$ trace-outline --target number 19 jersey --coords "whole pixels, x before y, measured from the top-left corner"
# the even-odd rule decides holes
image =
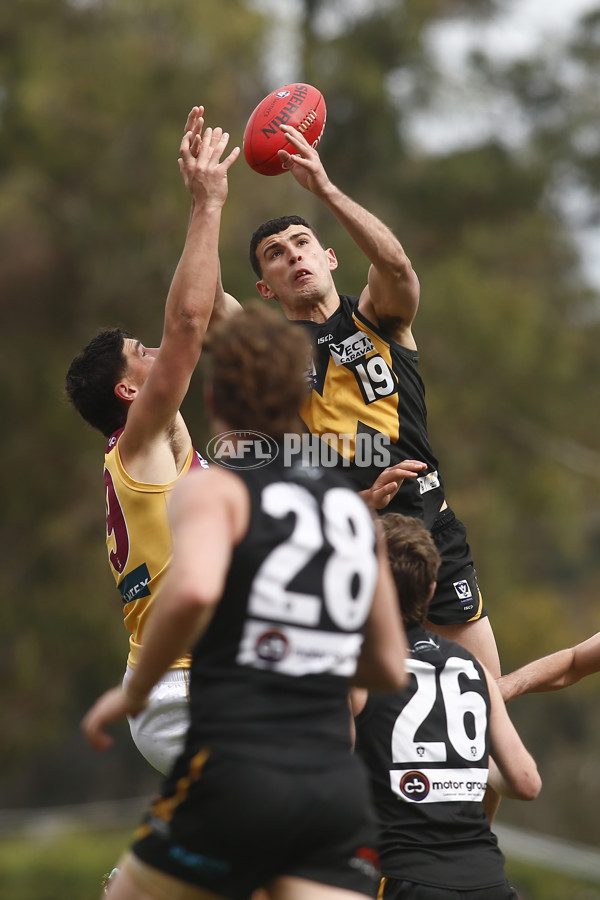
[[[340,295],[340,306],[325,323],[298,322],[308,330],[314,346],[313,364],[311,373],[312,389],[302,411],[302,418],[311,433],[320,436],[340,453],[342,464],[359,490],[370,487],[383,468],[406,459],[416,459],[427,463],[428,467],[417,479],[406,479],[386,510],[421,517],[429,528],[444,499],[443,484],[428,436],[424,385],[418,371],[418,351],[402,347],[363,317],[358,309],[358,298]],[[386,437],[387,462],[381,456],[380,434]]]

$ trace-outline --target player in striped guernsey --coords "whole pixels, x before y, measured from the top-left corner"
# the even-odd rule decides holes
[[[285,124],[281,129],[297,151],[293,154],[279,150],[279,157],[301,186],[310,191],[331,211],[370,263],[366,285],[358,297],[339,295],[332,275],[339,265],[333,249],[325,247],[311,225],[300,216],[285,216],[270,220],[255,230],[250,243],[250,260],[258,279],[257,288],[263,299],[277,300],[286,316],[309,331],[316,348],[311,376],[313,388],[302,415],[311,433],[328,436],[359,489],[366,489],[374,482],[381,461],[370,465],[362,450],[380,433],[387,437],[391,465],[407,458],[427,463],[426,471],[400,485],[389,481],[389,510],[421,518],[433,535],[442,559],[438,586],[428,611],[428,628],[461,643],[482,660],[496,678],[500,676],[500,663],[493,632],[481,597],[465,528],[448,505],[438,461],[429,441],[425,389],[418,370],[418,352],[412,328],[421,295],[418,279],[403,247],[388,227],[331,183],[318,154],[297,130]]]
[[[496,792],[519,799],[532,800],[542,787],[534,760],[525,748],[509,718],[496,682],[475,657],[459,645],[424,629],[423,624],[440,561],[432,536],[418,520],[391,512],[382,518],[410,651],[407,666],[411,677],[408,686],[398,693],[365,696],[366,692],[354,692],[353,707],[356,714],[357,750],[369,769],[379,824],[378,848],[383,876],[379,900],[516,900],[517,896],[506,880],[503,858],[485,812],[483,802],[491,753],[496,764],[489,769]]]

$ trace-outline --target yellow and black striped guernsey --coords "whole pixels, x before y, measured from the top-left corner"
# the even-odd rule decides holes
[[[443,484],[428,436],[424,385],[418,371],[418,352],[398,345],[358,312],[358,298],[341,295],[339,309],[324,323],[300,322],[309,332],[314,344],[314,355],[311,375],[312,389],[301,416],[310,432],[338,448],[339,460],[359,489],[369,488],[383,467],[414,458],[427,463],[428,469],[415,480],[406,480],[386,511],[394,511],[422,518],[429,527],[444,501]],[[387,446],[389,459],[376,451]],[[386,436],[385,444],[377,443],[376,436]]]

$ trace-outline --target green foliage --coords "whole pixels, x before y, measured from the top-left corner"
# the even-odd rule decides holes
[[[79,833],[50,835],[45,838],[13,838],[0,841],[0,892],[13,900],[70,900],[96,900],[101,894],[101,884],[104,875],[111,871],[131,839],[131,831],[97,831],[82,829]]]
[[[176,167],[182,129],[190,106],[203,102],[208,124],[222,124],[239,145],[248,114],[272,85],[264,62],[289,50],[270,43],[269,19],[244,0],[89,0],[10,0],[0,6],[0,301],[5,339],[0,357],[4,409],[2,545],[5,553],[0,620],[0,722],[5,776],[0,804],[16,806],[139,793],[154,776],[133,750],[125,728],[116,750],[98,759],[82,744],[78,720],[98,691],[121,677],[126,649],[120,602],[105,561],[101,472],[103,439],[84,426],[62,398],[62,381],[71,358],[102,325],[123,325],[151,345],[160,340],[165,296],[183,244],[190,202]],[[582,186],[593,210],[600,190],[600,153],[597,140],[598,16],[583,21],[571,45],[557,48],[552,57],[503,63],[477,55],[469,63],[481,86],[512,99],[528,123],[528,136],[518,148],[499,135],[489,143],[432,157],[415,149],[407,136],[412,114],[425,107],[440,85],[425,42],[429,24],[454,16],[490,17],[498,3],[451,0],[376,1],[353,17],[344,5],[305,0],[298,76],[320,86],[328,102],[328,122],[320,150],[333,181],[384,219],[402,240],[421,280],[423,298],[414,329],[427,388],[432,442],[441,461],[450,503],[467,523],[483,591],[506,670],[600,629],[596,601],[600,545],[597,386],[600,381],[598,294],[580,275],[573,237],[560,214],[559,194],[564,184]],[[600,837],[597,815],[600,787],[593,763],[599,740],[589,688],[583,685],[557,696],[523,698],[514,706],[514,716],[540,763],[546,787],[534,805],[506,804],[507,816],[524,817],[531,828],[550,822],[557,834],[594,844]],[[367,264],[324,207],[286,176],[266,179],[250,171],[242,158],[232,169],[220,243],[225,288],[244,302],[256,292],[246,256],[249,235],[262,220],[291,211],[307,216],[339,255],[339,290],[357,294],[366,281]],[[200,449],[207,433],[199,379],[195,379],[183,410]],[[323,30],[323,16],[335,7],[337,27]],[[578,77],[560,79],[565,66]]]
[[[5,838],[0,840],[0,894],[12,900],[86,900],[96,900],[100,895],[100,886],[103,875],[110,871],[130,842],[131,830],[98,830],[84,828],[75,833],[50,833],[46,836],[33,836]],[[521,900],[598,900],[600,893],[598,886],[583,880],[544,870],[507,858],[507,874],[511,883],[518,888]]]

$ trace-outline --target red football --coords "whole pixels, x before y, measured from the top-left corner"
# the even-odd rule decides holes
[[[323,96],[318,89],[308,84],[294,83],[275,90],[263,99],[253,111],[246,126],[243,139],[243,148],[245,157],[249,165],[256,171],[265,175],[277,175],[284,172],[277,150],[284,149],[291,153],[297,152],[278,126],[284,124],[295,126],[314,148],[318,145],[324,130],[326,118],[326,104]]]

